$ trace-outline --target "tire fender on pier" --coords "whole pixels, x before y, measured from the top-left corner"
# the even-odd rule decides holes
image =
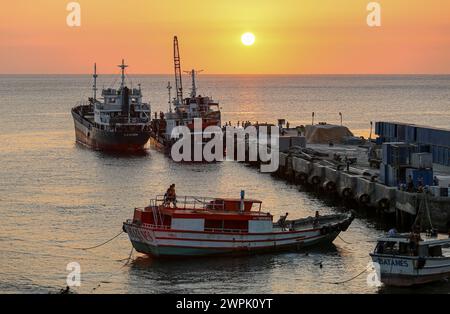
[[[370,196],[368,194],[364,193],[361,193],[357,195],[357,199],[359,203],[366,205],[370,203]]]
[[[334,181],[330,180],[326,180],[323,184],[324,185],[322,185],[325,190],[330,193],[332,193],[336,191],[336,183]]]
[[[319,176],[315,175],[314,174],[311,178],[310,176],[309,182],[313,185],[319,185],[321,181],[321,178]]]
[[[308,177],[306,173],[302,172],[301,172],[296,175],[296,181],[301,184],[305,184],[307,181]]]
[[[385,198],[382,198],[378,200],[377,203],[379,209],[385,210],[389,209],[390,205],[390,203],[389,199]]]
[[[341,194],[344,199],[348,199],[352,198],[353,194],[353,192],[351,188],[350,187],[346,187],[343,189],[342,190]]]

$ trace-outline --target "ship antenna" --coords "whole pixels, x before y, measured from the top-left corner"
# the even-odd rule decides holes
[[[170,83],[170,81],[169,81],[167,86],[166,88],[168,89],[169,99],[168,101],[169,105],[169,111],[172,112],[171,103],[171,91],[172,87]]]
[[[122,60],[122,64],[117,66],[120,68],[121,68],[121,90],[124,87],[125,83],[125,73],[124,71],[127,66],[128,68],[128,65],[125,65],[124,60],[123,58]]]
[[[97,84],[97,77],[98,77],[96,69],[96,63],[94,63],[94,72],[93,76],[94,80],[93,91],[93,97],[94,101],[96,100]]]

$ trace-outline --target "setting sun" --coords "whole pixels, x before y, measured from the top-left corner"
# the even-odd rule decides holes
[[[247,32],[248,33],[244,33],[241,37],[241,40],[244,45],[249,46],[253,45],[255,41],[255,37],[253,33]]]

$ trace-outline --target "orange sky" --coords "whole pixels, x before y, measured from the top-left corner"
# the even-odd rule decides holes
[[[172,73],[172,37],[177,34],[180,41],[182,69],[198,68],[205,69],[207,73],[263,73],[272,74],[375,73],[450,73],[450,0],[378,0],[382,7],[382,27],[372,29],[366,25],[366,6],[371,0],[124,0],[78,0],[81,6],[81,28],[71,28],[66,25],[66,5],[71,1],[61,0],[16,0],[4,2],[0,11],[0,73],[90,73],[93,62],[97,61],[100,73],[117,73],[115,66],[123,57],[131,66],[128,73]],[[243,46],[239,37],[246,31],[254,32],[256,39],[255,45],[249,47]]]

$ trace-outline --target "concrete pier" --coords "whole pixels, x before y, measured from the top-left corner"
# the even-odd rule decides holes
[[[424,206],[425,197],[429,209],[433,227],[437,228],[442,232],[447,232],[450,222],[450,197],[436,197],[429,194],[419,193],[410,193],[379,183],[376,178],[376,170],[366,169],[360,165],[342,169],[329,161],[318,158],[317,160],[308,160],[293,153],[280,153],[280,164],[276,175],[298,185],[308,186],[325,194],[332,195],[343,200],[351,200],[357,203],[359,208],[363,207],[382,215],[389,215],[395,219],[399,227],[409,228],[419,212],[420,206]],[[427,221],[423,221],[424,226],[428,228]]]

